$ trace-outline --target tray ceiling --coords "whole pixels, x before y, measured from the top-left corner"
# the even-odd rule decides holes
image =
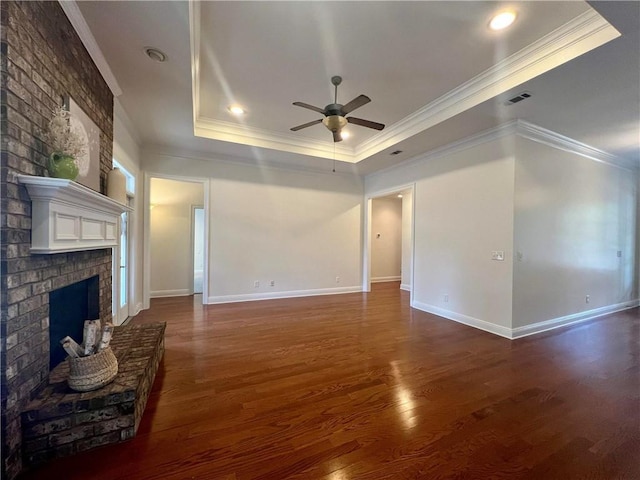
[[[584,2],[529,2],[517,4],[518,20],[510,29],[496,32],[487,28],[490,19],[503,6],[493,2],[191,2],[190,20],[194,129],[197,136],[218,140],[356,163],[438,124],[615,38],[620,34]],[[329,132],[322,124],[292,133],[290,127],[317,119],[323,115],[291,105],[295,101],[302,101],[322,108],[333,99],[332,75],[341,75],[344,80],[338,91],[340,103],[345,103],[360,94],[367,94],[373,101],[357,111],[357,116],[387,124],[382,132],[349,125],[350,138],[334,146]],[[239,119],[229,113],[228,105],[241,104],[248,112]]]
[[[633,2],[395,2],[246,2],[131,1],[69,2],[61,3],[116,96],[120,118],[128,116],[142,149],[176,156],[326,171],[334,158],[338,160],[337,170],[369,174],[519,118],[617,155],[629,166],[638,163],[640,112],[640,60],[636,52],[640,34],[640,5]],[[329,131],[319,124],[294,133],[290,127],[321,118],[319,114],[291,105],[296,100],[323,107],[331,101],[333,93],[330,77],[339,74],[344,79],[337,95],[342,103],[364,93],[373,101],[359,109],[356,116],[387,124],[382,132],[350,125],[351,138],[334,145]],[[492,32],[486,27],[492,14],[508,7],[519,13],[515,23],[503,32]],[[166,63],[154,63],[143,54],[146,46],[158,47],[169,56]],[[523,90],[531,90],[533,98],[506,108],[505,100]],[[248,111],[241,119],[231,116],[226,108],[232,103],[241,103]],[[397,149],[404,151],[396,157],[388,154]]]

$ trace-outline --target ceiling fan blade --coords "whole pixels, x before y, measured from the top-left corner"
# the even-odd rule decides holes
[[[322,122],[322,119],[318,119],[304,124],[293,127],[289,130],[293,131],[297,131],[314,125]]]
[[[341,111],[343,116],[360,107],[372,101],[371,99],[365,95],[360,95],[342,107]]]
[[[301,102],[293,102],[293,105],[298,106],[312,110],[322,114],[325,114],[324,109],[317,107]]]
[[[378,130],[383,130],[385,126],[384,124],[379,123],[354,117],[349,117],[345,119],[350,123],[357,125],[366,127]]]
[[[333,134],[333,138],[334,142],[339,142],[343,140],[341,135],[340,131],[334,131]]]

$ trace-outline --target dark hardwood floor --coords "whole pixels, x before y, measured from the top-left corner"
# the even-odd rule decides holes
[[[371,294],[350,294],[202,307],[194,297],[158,299],[133,322],[167,321],[166,352],[137,437],[128,442],[102,448],[51,463],[25,475],[24,479],[299,479],[354,480],[393,479],[640,479],[640,325],[638,308],[572,327],[512,341],[409,308],[408,294],[393,284],[376,284]]]

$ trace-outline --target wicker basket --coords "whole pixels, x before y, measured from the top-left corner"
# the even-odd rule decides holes
[[[118,370],[118,365],[116,357],[109,346],[103,350],[93,355],[76,358],[69,358],[69,376],[68,383],[70,388],[76,391],[84,392],[95,390],[104,386],[111,382],[117,374]]]

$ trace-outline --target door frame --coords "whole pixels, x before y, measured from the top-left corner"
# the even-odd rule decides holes
[[[203,188],[204,228],[205,239],[204,244],[204,263],[202,305],[208,304],[208,294],[209,290],[208,285],[209,249],[209,234],[210,188],[210,179],[199,177],[187,177],[156,173],[144,172],[144,205],[143,212],[144,234],[144,254],[143,289],[143,300],[145,309],[150,308],[151,251],[150,246],[150,211],[151,207],[150,196],[151,179],[155,178],[185,182],[202,184]]]
[[[121,223],[118,224],[118,246],[112,248],[112,311],[111,315],[114,325],[121,325],[125,323],[132,317],[138,314],[142,306],[139,301],[139,294],[136,290],[136,284],[138,277],[137,262],[140,254],[136,247],[139,238],[136,223],[139,214],[137,206],[137,194],[140,172],[131,163],[114,152],[113,159],[114,165],[120,168],[134,179],[134,187],[131,192],[127,185],[126,191],[127,205],[129,209],[125,212],[127,220],[126,278],[127,286],[126,290],[127,298],[126,308],[120,306],[121,277],[120,272],[121,260],[120,256],[121,246],[120,238],[122,233],[121,228]],[[121,215],[118,220],[121,222]]]
[[[411,196],[410,243],[410,247],[407,253],[410,257],[408,264],[410,265],[409,277],[411,282],[410,295],[410,301],[413,302],[413,297],[415,289],[414,282],[414,263],[415,257],[414,252],[415,232],[415,183],[411,183],[369,193],[365,194],[364,238],[363,259],[363,269],[362,276],[363,280],[362,289],[365,292],[371,292],[371,254],[372,246],[371,242],[372,226],[372,207],[374,199],[409,191]],[[404,237],[401,242],[404,246]],[[402,254],[405,255],[404,248]]]
[[[113,266],[112,270],[113,274],[116,278],[112,280],[114,286],[113,291],[114,300],[112,308],[116,310],[112,312],[115,325],[121,325],[126,322],[128,318],[132,316],[131,297],[132,286],[131,255],[132,248],[131,221],[131,217],[132,211],[127,211],[120,215],[120,227],[122,226],[122,215],[126,215],[126,233],[127,237],[126,254],[126,288],[127,302],[125,306],[121,306],[121,297],[120,293],[122,289],[121,280],[121,265],[122,261],[121,254],[122,246],[119,238],[118,247],[112,249]],[[119,227],[118,232],[121,239],[123,232]]]
[[[192,273],[190,279],[190,290],[192,294],[195,294],[195,280],[194,276],[195,272],[195,213],[197,209],[203,209],[203,217],[204,217],[204,206],[200,204],[191,204],[191,222],[190,241],[191,253]],[[203,290],[202,294],[204,294],[204,284],[205,264],[203,259]],[[206,234],[203,243],[203,249],[206,242]],[[203,219],[203,231],[204,229],[204,223],[205,217]]]

